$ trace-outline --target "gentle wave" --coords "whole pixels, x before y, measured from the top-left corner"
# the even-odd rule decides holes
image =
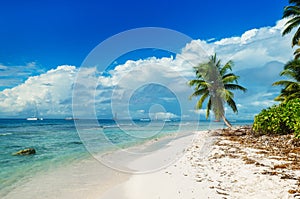
[[[4,136],[11,135],[14,133],[0,133],[0,136]]]

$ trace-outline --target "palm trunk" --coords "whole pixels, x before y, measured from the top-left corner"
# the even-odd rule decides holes
[[[227,120],[225,116],[223,114],[222,118],[227,127],[232,128],[232,127],[231,123]]]

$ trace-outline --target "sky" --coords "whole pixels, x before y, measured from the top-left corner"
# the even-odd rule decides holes
[[[221,0],[213,1],[202,0],[182,1],[160,1],[156,0],[144,2],[140,1],[67,1],[13,1],[0,2],[0,117],[29,117],[37,112],[45,118],[62,118],[72,115],[74,106],[72,97],[78,73],[90,81],[97,84],[86,88],[90,93],[81,93],[95,105],[95,114],[100,118],[112,118],[116,112],[120,118],[142,118],[146,117],[165,118],[176,118],[180,117],[188,119],[203,118],[204,110],[194,111],[195,100],[187,100],[192,91],[185,83],[194,77],[192,66],[184,61],[195,63],[201,60],[198,53],[204,49],[207,55],[215,53],[225,62],[231,59],[235,62],[234,72],[241,76],[239,83],[249,89],[245,94],[237,92],[235,98],[240,112],[237,116],[228,110],[226,115],[230,118],[239,118],[250,119],[262,109],[274,104],[273,98],[279,93],[280,88],[272,87],[272,83],[280,79],[279,74],[284,64],[292,58],[291,35],[280,37],[285,21],[281,20],[283,7],[287,5],[287,1],[272,0],[248,1],[233,0],[225,1]],[[105,75],[97,67],[81,68],[95,47],[113,36],[124,31],[143,27],[157,27],[171,29],[188,36],[192,39],[175,52],[170,53],[151,49],[132,52],[115,60],[106,70]]]

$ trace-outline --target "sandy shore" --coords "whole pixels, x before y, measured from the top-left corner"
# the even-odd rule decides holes
[[[293,190],[297,190],[300,176],[299,170],[279,170],[274,174],[274,165],[283,164],[281,160],[266,157],[256,149],[244,147],[237,143],[221,136],[214,136],[208,135],[208,132],[197,132],[194,141],[185,151],[183,156],[176,162],[158,171],[146,174],[134,175],[130,177],[127,181],[109,190],[100,199],[141,199],[166,199],[173,198],[171,199],[227,198],[251,198],[255,199],[260,198],[298,198],[299,194]],[[146,160],[146,162],[155,161],[155,157],[164,156],[163,152],[159,151],[149,156],[145,156],[139,160],[135,160],[141,164]]]
[[[19,184],[15,189],[3,198],[7,199],[22,198],[31,198],[94,199],[170,199],[235,198],[239,199],[248,198],[256,199],[261,198],[300,198],[300,174],[299,169],[292,169],[276,165],[286,165],[287,160],[276,156],[272,157],[267,153],[259,149],[251,148],[225,136],[221,136],[205,131],[200,131],[193,134],[183,134],[175,139],[168,140],[167,138],[150,142],[144,145],[130,148],[101,156],[103,162],[128,173],[121,172],[110,168],[93,158],[86,159],[39,175],[34,177],[23,184]]]
[[[38,199],[42,198],[55,199],[93,199],[98,198],[106,191],[118,184],[125,181],[129,178],[128,174],[118,172],[106,167],[98,161],[93,158],[90,158],[76,162],[57,168],[56,167],[47,171],[33,176],[25,182],[19,182],[15,189],[6,195],[1,197],[3,199]]]

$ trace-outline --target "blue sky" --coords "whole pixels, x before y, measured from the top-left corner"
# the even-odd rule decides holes
[[[283,23],[281,19],[283,7],[287,5],[287,1],[262,0],[258,1],[223,0],[213,1],[160,1],[156,0],[144,2],[138,1],[29,1],[13,1],[1,2],[0,11],[0,117],[27,117],[33,114],[34,106],[38,106],[43,117],[64,117],[72,114],[71,106],[72,86],[80,66],[86,57],[99,43],[112,36],[126,30],[142,27],[160,27],[172,29],[184,33],[195,41],[183,46],[181,55],[190,58],[192,46],[200,45],[210,53],[217,52],[223,60],[232,59],[236,62],[235,70],[241,77],[240,82],[249,89],[245,96],[237,92],[237,102],[240,108],[239,117],[250,118],[260,110],[275,102],[271,101],[281,89],[268,86],[273,81],[278,79],[278,73],[282,68],[283,64],[293,56],[289,37],[281,38],[280,33]],[[96,113],[100,117],[111,117],[113,112],[108,106],[111,102],[112,88],[119,86],[114,81],[122,70],[114,70],[111,77],[101,78],[100,82],[101,92],[97,93],[98,97]],[[160,104],[164,109],[153,107],[152,112],[158,109],[168,117],[175,117],[181,114],[188,118],[194,118],[198,115],[192,109],[195,101],[183,102],[184,111],[175,110],[175,100],[168,95],[162,96],[165,91],[158,86],[155,90],[162,91],[152,95],[161,100]],[[171,64],[177,65],[179,61],[176,56],[171,59],[169,54],[162,60],[164,53],[159,53],[158,58],[151,60],[144,59],[150,53],[145,51],[130,54],[134,61],[126,64],[126,59],[122,58],[115,62],[113,66],[126,67],[130,69],[146,66],[150,63]],[[131,109],[137,112],[131,113],[131,117],[151,117],[148,104],[144,107],[140,105]],[[265,71],[268,81],[259,81],[266,78],[257,71]],[[190,91],[185,90],[182,97],[187,98]],[[152,84],[149,88],[137,90],[150,90],[154,88]],[[191,74],[187,73],[186,78],[192,78]],[[228,112],[228,117],[237,117]],[[252,73],[251,79],[244,77]],[[155,66],[151,65],[154,69],[148,73],[155,72]],[[145,99],[151,97],[143,95]],[[139,58],[143,59],[136,64]],[[197,112],[202,114],[203,110]],[[254,103],[249,107],[245,106]]]
[[[286,5],[286,1],[262,0],[247,1],[233,0],[226,1],[222,0],[213,1],[203,0],[173,1],[161,1],[157,0],[149,1],[122,1],[118,0],[102,1],[91,0],[83,1],[61,1],[55,0],[37,1],[33,0],[25,1],[11,0],[13,1],[2,1],[0,8],[0,42],[1,46],[0,51],[0,63],[8,65],[20,65],[35,61],[41,68],[54,68],[59,65],[66,64],[78,66],[89,52],[102,41],[115,34],[129,29],[148,26],[170,28],[186,34],[195,39],[202,39],[206,40],[212,38],[220,39],[222,38],[240,35],[247,30],[254,28],[274,25],[276,21],[281,18],[282,12],[282,8]]]

